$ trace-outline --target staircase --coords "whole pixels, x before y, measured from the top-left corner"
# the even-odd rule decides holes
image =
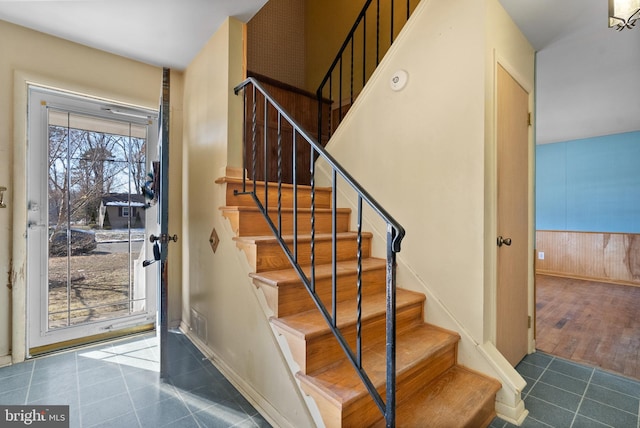
[[[273,230],[257,207],[256,199],[266,208],[273,223],[277,223],[282,240],[288,248],[292,248],[303,274],[312,279],[316,294],[326,307],[333,308],[333,319],[374,386],[384,400],[386,389],[386,296],[387,260],[371,257],[372,233],[349,230],[351,210],[334,208],[332,189],[315,187],[313,194],[309,186],[256,182],[256,188],[265,189],[252,195],[244,192],[242,179],[223,177],[216,182],[226,186],[226,206],[220,208],[236,233],[236,245],[244,252],[253,271],[250,275],[255,285],[262,291],[273,314],[270,321],[285,338],[299,370],[296,375],[304,392],[314,398],[327,427],[380,427],[389,425],[353,365],[349,360],[301,279],[300,272],[292,266]],[[495,396],[501,385],[497,381],[457,364],[458,334],[424,322],[425,295],[398,288],[396,296],[396,402],[395,425],[399,427],[437,427],[450,428],[487,426],[495,416]],[[354,285],[359,278],[362,291],[360,301]],[[271,208],[267,200],[278,201],[278,208]],[[362,324],[357,323],[358,313]]]

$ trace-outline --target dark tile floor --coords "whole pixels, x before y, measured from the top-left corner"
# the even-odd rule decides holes
[[[170,332],[168,342],[168,353],[171,363],[168,382],[161,382],[159,374],[159,353],[158,340],[155,334],[147,334],[38,358],[0,369],[0,404],[7,405],[16,404],[69,405],[71,428],[105,427],[121,428],[150,427],[190,428],[267,427],[271,426],[252,406],[193,345],[187,338],[178,332]]]
[[[615,375],[592,367],[581,365],[540,352],[536,352],[524,358],[516,368],[528,383],[523,393],[525,407],[529,410],[529,414],[521,426],[527,428],[596,428],[605,427],[628,428],[640,428],[640,383],[631,379]],[[510,428],[515,426],[497,418],[491,423],[490,428]]]
[[[193,345],[186,337],[178,332],[170,332],[168,354],[172,363],[168,383],[159,379],[159,349],[156,334],[147,334],[39,358],[0,369],[0,404],[7,405],[15,404],[70,405],[70,427],[144,428],[148,427],[193,428],[264,427],[271,426]],[[640,428],[640,382],[538,352],[526,357],[516,368],[528,383],[523,395],[529,414],[522,427],[588,428],[595,427]],[[496,417],[489,428],[513,428],[510,424]]]

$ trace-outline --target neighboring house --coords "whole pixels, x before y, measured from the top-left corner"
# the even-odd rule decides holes
[[[102,196],[98,214],[98,224],[101,229],[120,229],[129,227],[139,229],[145,228],[145,219],[144,212],[145,200],[143,195],[121,193],[119,194],[113,193]]]

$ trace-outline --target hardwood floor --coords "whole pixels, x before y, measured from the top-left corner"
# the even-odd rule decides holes
[[[536,275],[536,344],[538,350],[560,357],[595,366],[640,380],[640,287],[613,284],[541,275]]]

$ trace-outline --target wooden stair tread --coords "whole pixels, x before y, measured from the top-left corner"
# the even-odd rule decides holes
[[[278,243],[278,239],[274,236],[269,236],[259,235],[257,236],[236,236],[232,238],[235,241],[240,241],[252,244],[261,244]],[[345,232],[338,232],[336,235],[338,240],[347,239],[352,239],[357,238],[357,232],[349,231]],[[315,241],[330,241],[332,238],[332,234],[328,233],[316,233],[314,237]],[[297,237],[298,243],[307,243],[311,241],[311,235],[306,233],[300,233]],[[294,239],[294,235],[283,235],[282,238],[287,243],[293,243]],[[372,233],[368,232],[362,232],[361,236],[366,239],[372,237]]]
[[[280,318],[271,318],[271,322],[277,327],[297,337],[307,340],[330,331],[326,321],[318,310],[314,309]],[[362,309],[362,320],[369,320],[378,317],[384,317],[386,313],[386,293],[376,293],[363,296]],[[355,325],[357,316],[355,299],[339,302],[337,313],[338,327],[342,329],[350,325]],[[424,303],[426,299],[424,294],[402,289],[397,289],[396,298],[396,306],[398,311],[405,307]]]
[[[292,269],[284,269],[255,273],[250,273],[250,277],[259,280],[261,283],[275,287],[284,286],[292,284],[299,284],[301,280],[296,270]],[[362,259],[362,272],[379,269],[386,269],[386,261],[383,259],[370,257]],[[357,260],[347,260],[345,261],[340,261],[336,263],[336,271],[338,276],[357,272]],[[316,280],[328,278],[332,278],[333,272],[332,265],[328,264],[315,266],[315,276]],[[305,266],[302,271],[308,276],[310,273],[310,266]]]
[[[228,206],[218,207],[222,211],[231,211],[254,212],[260,212],[260,209],[256,206],[231,205],[233,206]],[[329,208],[315,208],[315,214],[328,214],[332,213],[335,209]],[[351,209],[349,208],[335,208],[336,214],[351,214]],[[293,213],[293,208],[287,207],[281,207],[281,212],[286,214]],[[298,208],[298,212],[306,214],[310,214],[312,210],[309,208]],[[272,206],[270,205],[268,209],[268,213],[277,213],[278,211],[277,206]]]
[[[397,333],[396,350],[396,370],[398,381],[402,377],[402,373],[408,372],[416,365],[458,342],[459,338],[458,334],[430,324],[421,324]],[[336,406],[344,408],[350,402],[369,393],[350,362],[346,358],[322,370],[307,374],[297,373],[296,377],[309,386],[332,401]],[[386,380],[386,350],[384,345],[363,348],[363,366],[377,390],[383,391]]]
[[[223,176],[215,180],[215,184],[242,184],[243,181],[242,178],[238,178]],[[315,191],[328,192],[332,191],[332,187],[322,186],[315,186]],[[281,183],[283,191],[286,189],[291,190],[294,188],[293,184],[287,183]],[[265,183],[264,181],[256,181],[256,187],[264,190]],[[310,190],[312,186],[308,185],[297,184],[298,189],[305,189]],[[278,182],[268,182],[268,187],[278,187]],[[246,179],[247,187],[252,182],[250,179]]]
[[[471,428],[487,426],[495,415],[495,395],[501,387],[500,383],[495,380],[456,364],[420,391],[396,405],[396,427],[430,427],[437,428],[466,427]],[[381,428],[385,426],[384,420],[380,420],[374,427]]]

